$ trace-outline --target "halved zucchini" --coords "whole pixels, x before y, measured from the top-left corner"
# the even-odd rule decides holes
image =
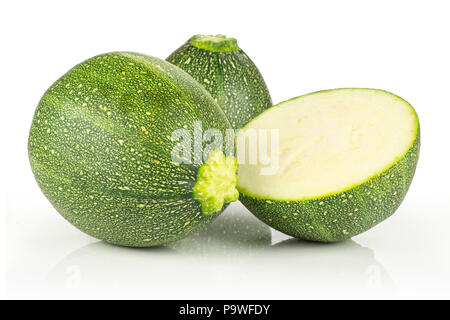
[[[248,158],[238,169],[240,200],[254,214],[272,227],[297,238],[326,242],[343,240],[368,230],[394,213],[403,199],[413,178],[419,154],[420,138],[418,117],[410,104],[394,94],[382,90],[349,88],[316,92],[286,101],[267,110],[246,125],[238,134],[237,141],[249,141],[250,132],[277,132],[278,142],[266,147],[270,156],[270,163],[250,163]],[[261,142],[257,147],[261,158]]]

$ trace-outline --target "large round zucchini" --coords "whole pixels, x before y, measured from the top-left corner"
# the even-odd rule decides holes
[[[114,52],[93,57],[76,66],[55,82],[43,96],[37,108],[31,127],[28,146],[30,163],[36,179],[42,191],[61,215],[79,229],[92,236],[116,244],[130,246],[152,246],[179,239],[193,229],[214,219],[224,208],[224,202],[236,200],[238,196],[236,188],[236,160],[231,156],[226,156],[219,150],[215,150],[206,155],[206,161],[193,161],[195,149],[190,148],[186,161],[173,161],[173,151],[179,141],[174,140],[172,134],[179,128],[192,135],[196,123],[201,123],[205,131],[210,128],[223,131],[231,128],[225,116],[208,92],[185,72],[165,61],[141,54],[125,52]]]

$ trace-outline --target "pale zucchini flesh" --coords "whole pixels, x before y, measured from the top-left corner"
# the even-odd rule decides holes
[[[278,168],[274,174],[261,174],[261,170],[269,164],[241,164],[239,170],[239,187],[248,194],[279,200],[299,200],[310,199],[340,192],[361,183],[391,166],[404,156],[415,140],[418,124],[416,115],[407,102],[391,94],[378,90],[346,89],[348,90],[325,91],[290,100],[263,113],[243,129],[239,134],[243,134],[249,129],[279,130],[279,143],[277,148],[269,148],[272,157],[278,157]]]

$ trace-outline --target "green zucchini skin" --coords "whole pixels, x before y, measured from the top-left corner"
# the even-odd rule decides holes
[[[420,146],[420,129],[418,128],[417,135],[411,147],[402,159],[385,171],[365,182],[344,192],[321,198],[302,201],[281,201],[257,198],[247,195],[240,190],[240,201],[254,214],[261,220],[270,226],[282,232],[294,237],[307,240],[325,242],[333,242],[345,240],[366,231],[392,215],[403,201],[414,175],[418,159]]]
[[[223,130],[231,128],[225,116],[213,99],[202,87],[185,72],[163,60],[140,54],[128,52],[112,52],[91,58],[76,66],[55,82],[43,96],[36,110],[29,136],[28,147],[30,164],[38,184],[47,198],[61,215],[76,227],[89,235],[108,242],[124,246],[143,247],[158,245],[181,238],[193,229],[210,222],[224,209],[209,215],[202,215],[200,202],[193,199],[192,191],[200,165],[175,164],[171,160],[171,152],[177,141],[170,140],[173,130],[185,128],[192,134],[195,120],[202,121],[203,129],[214,128]]]
[[[269,91],[261,74],[255,65],[242,49],[238,47],[232,48],[213,50],[198,48],[191,44],[191,40],[199,36],[194,36],[188,41],[169,56],[166,60],[179,67],[188,73],[203,86],[215,99],[224,112],[228,119],[234,129],[239,129],[256,116],[266,109],[272,106],[272,102]],[[232,39],[224,39],[227,40],[236,40]]]

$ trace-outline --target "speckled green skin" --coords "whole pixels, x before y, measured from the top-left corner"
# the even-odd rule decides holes
[[[174,129],[186,128],[192,132],[195,120],[201,120],[204,129],[213,128],[224,130],[230,128],[226,117],[205,89],[179,68],[159,59],[135,53],[115,52],[94,57],[76,66],[54,83],[43,96],[37,108],[30,131],[28,147],[31,166],[36,179],[43,192],[60,214],[77,228],[94,237],[119,245],[142,247],[161,244],[180,238],[196,227],[208,223],[222,211],[207,216],[202,214],[200,203],[192,198],[192,188],[195,184],[198,165],[177,165],[171,162],[171,151],[175,143],[170,137]]]
[[[407,152],[402,158],[384,171],[368,180],[343,192],[332,195],[314,199],[301,201],[284,201],[259,198],[245,194],[244,190],[239,189],[241,202],[254,214],[261,220],[277,230],[297,238],[323,242],[332,242],[345,240],[366,231],[392,215],[397,209],[403,200],[408,190],[414,175],[419,155],[420,143],[420,128],[418,123],[416,138]]]
[[[228,46],[225,51],[200,49],[194,46],[188,41],[182,46],[170,55],[166,60],[181,68],[187,72],[195,79],[207,89],[209,93],[213,96],[226,115],[233,128],[238,129],[266,109],[272,106],[271,98],[267,87],[262,76],[250,58],[240,49],[228,51]],[[217,44],[217,48],[220,48],[220,44]]]

